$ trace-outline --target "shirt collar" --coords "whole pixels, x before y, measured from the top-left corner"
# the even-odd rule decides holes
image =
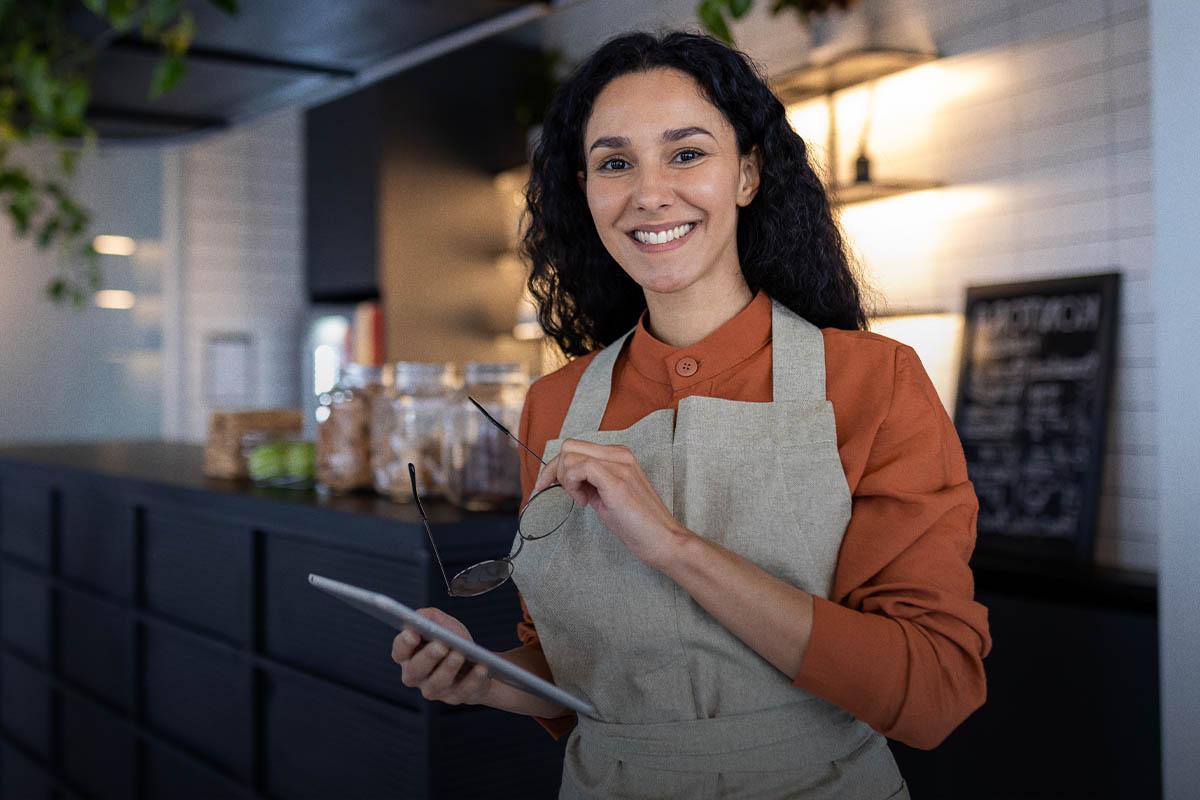
[[[675,392],[686,389],[697,383],[708,381],[744,361],[770,342],[771,334],[771,300],[761,289],[743,310],[699,342],[685,348],[676,348],[657,339],[647,329],[648,311],[644,311],[631,338],[628,353],[630,365],[648,379],[664,384],[670,384]],[[694,364],[685,363],[689,358]]]

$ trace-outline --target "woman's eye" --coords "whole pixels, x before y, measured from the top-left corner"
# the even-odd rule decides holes
[[[615,171],[623,170],[629,167],[627,160],[620,158],[609,158],[599,164],[598,169],[600,170]]]
[[[694,149],[686,149],[675,154],[674,159],[679,162],[689,162],[704,155],[704,152]]]

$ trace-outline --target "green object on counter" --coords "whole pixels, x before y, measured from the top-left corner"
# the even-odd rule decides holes
[[[287,447],[284,459],[284,472],[288,477],[300,479],[313,479],[315,472],[315,447],[313,442],[303,441],[291,441],[286,443]]]
[[[247,459],[247,469],[250,477],[257,482],[282,477],[285,473],[285,459],[288,443],[284,441],[275,441],[254,447]]]
[[[315,472],[315,448],[313,442],[287,439],[276,439],[262,442],[249,449],[246,457],[247,471],[250,478],[257,484],[270,486],[303,488],[311,485]]]

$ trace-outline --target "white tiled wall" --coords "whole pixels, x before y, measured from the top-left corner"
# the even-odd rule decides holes
[[[176,403],[167,402],[165,426],[170,437],[202,442],[212,406],[205,393],[208,385],[205,343],[211,334],[248,334],[254,377],[249,387],[248,405],[268,408],[299,405],[301,320],[306,304],[303,285],[303,119],[300,110],[278,114],[182,148],[168,160],[167,203],[176,205],[166,218],[174,220],[174,238],[167,236],[175,261],[168,258],[178,290],[172,299],[179,323],[174,343],[177,387]]]
[[[1117,364],[1104,465],[1097,544],[1098,562],[1146,570],[1156,570],[1156,408],[1154,392],[1153,218],[1150,176],[1151,160],[1148,19],[1144,0],[1018,0],[1002,3],[928,0],[919,3],[942,60],[879,82],[868,148],[878,178],[927,178],[945,182],[944,190],[847,209],[843,219],[888,310],[961,310],[966,286],[1113,271],[1122,272]],[[855,154],[866,91],[851,89],[838,98],[839,153],[844,160]],[[871,3],[885,32],[901,4]],[[851,168],[847,159],[840,166],[843,179]],[[823,148],[823,129],[812,138]]]

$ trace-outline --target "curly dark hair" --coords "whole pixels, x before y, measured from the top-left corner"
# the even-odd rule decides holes
[[[596,97],[609,82],[622,75],[664,67],[684,71],[696,80],[707,99],[720,109],[735,131],[738,147],[743,156],[758,146],[762,163],[759,189],[753,201],[738,212],[737,243],[742,273],[752,293],[760,289],[818,327],[865,329],[867,318],[857,277],[823,185],[809,162],[806,144],[789,125],[785,111],[747,56],[708,36],[673,31],[659,37],[645,33],[626,34],[608,41],[579,66],[556,94],[547,111],[540,141],[531,158],[531,176],[526,192],[526,227],[521,247],[533,268],[527,285],[538,306],[541,326],[566,355],[580,355],[612,342],[634,325],[647,304],[641,288],[624,272],[602,244],[576,176],[585,168],[583,133]]]

